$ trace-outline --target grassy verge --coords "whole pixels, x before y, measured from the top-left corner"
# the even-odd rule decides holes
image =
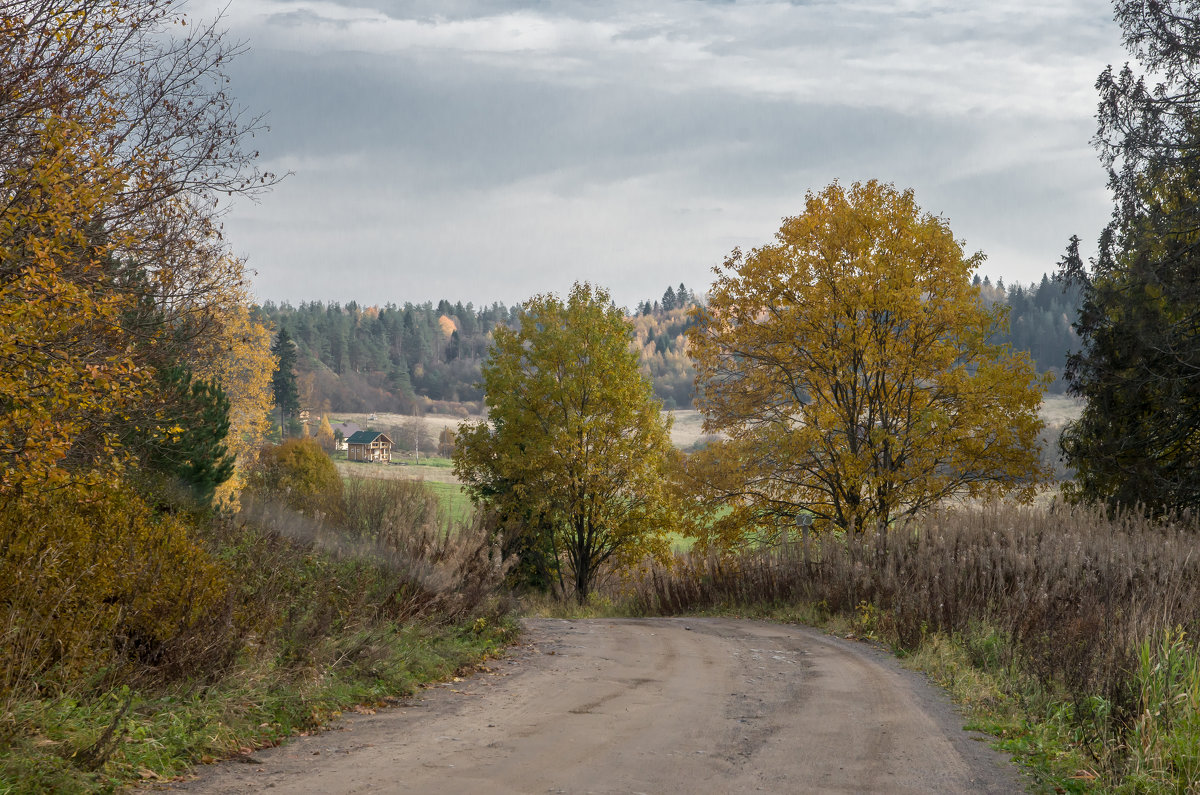
[[[178,776],[194,765],[245,754],[316,730],[348,709],[365,710],[384,706],[424,685],[471,669],[495,654],[515,636],[515,621],[478,619],[465,624],[446,626],[380,627],[322,641],[336,655],[334,663],[303,672],[281,671],[269,660],[250,658],[215,684],[178,683],[170,688],[137,690],[126,687],[86,696],[62,696],[15,703],[14,712],[24,730],[0,751],[0,793],[39,792],[109,792],[138,781],[158,781]],[[86,757],[106,753],[103,763],[89,771]]]
[[[55,574],[67,596],[98,579],[95,566],[47,567],[57,559],[35,547],[6,561],[8,576],[0,582],[0,792],[110,792],[139,780],[168,779],[195,763],[249,752],[314,729],[349,707],[367,709],[483,661],[515,634],[509,602],[501,587],[505,571],[484,523],[450,526],[436,496],[418,481],[342,480],[318,449],[311,458],[327,467],[324,472],[293,466],[301,474],[321,473],[322,491],[302,488],[307,481],[294,479],[288,492],[244,491],[238,515],[176,512],[156,521],[146,505],[112,498],[99,518],[76,507],[69,527],[115,527],[111,535],[132,548],[114,562],[106,591],[91,597],[93,613],[45,610],[45,590]],[[198,591],[206,600],[196,610],[173,609],[173,604],[195,599]],[[108,619],[111,630],[93,631],[92,615]],[[102,612],[118,598],[115,618]]]

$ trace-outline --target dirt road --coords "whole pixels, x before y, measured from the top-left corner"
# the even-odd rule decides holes
[[[529,620],[521,646],[486,673],[424,692],[412,702],[372,716],[356,716],[327,733],[254,755],[253,759],[201,768],[199,779],[177,789],[205,793],[260,792],[268,788],[287,793],[461,793],[1020,792],[1023,784],[1006,759],[960,729],[962,722],[942,694],[877,650],[802,628],[744,620],[691,618],[632,620]]]

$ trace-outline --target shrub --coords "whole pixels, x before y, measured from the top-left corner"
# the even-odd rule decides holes
[[[40,687],[65,685],[101,671],[128,671],[135,665],[150,672],[179,662],[170,651],[217,613],[227,588],[224,571],[195,543],[184,516],[158,516],[128,487],[97,484],[77,484],[45,495],[17,498],[0,513],[0,699],[17,694],[38,682]]]
[[[260,498],[279,499],[291,509],[311,517],[337,517],[341,508],[342,482],[335,466],[316,441],[310,438],[289,439],[279,445],[268,445],[261,449],[256,464],[248,479],[248,490]]]

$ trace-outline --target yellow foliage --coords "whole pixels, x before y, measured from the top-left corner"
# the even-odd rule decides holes
[[[106,266],[115,241],[98,239],[91,220],[103,214],[124,174],[104,165],[102,153],[95,152],[78,124],[51,117],[41,131],[42,156],[0,175],[0,193],[9,198],[0,219],[0,362],[0,495],[49,489],[68,475],[60,465],[72,449],[83,462],[112,455],[117,439],[100,424],[100,419],[130,413],[146,384],[146,374],[138,369],[119,333],[119,317],[130,305],[126,297],[109,289]]]
[[[445,315],[441,315],[438,319],[439,326],[445,338],[449,339],[456,330],[457,332],[457,325],[455,320]]]
[[[648,555],[664,556],[668,550],[667,536],[677,523],[664,477],[672,450],[669,438],[670,420],[664,420],[647,380],[638,372],[637,354],[632,348],[632,330],[604,290],[576,283],[566,301],[550,295],[537,295],[524,304],[519,329],[496,328],[493,354],[482,370],[490,422],[461,425],[455,441],[455,471],[473,498],[520,522],[537,536],[533,547],[547,550],[562,586],[565,567],[571,570],[576,597],[585,600],[595,577],[604,567],[632,565]]]
[[[190,539],[188,528],[174,516],[155,517],[148,506],[130,491],[101,484],[74,484],[53,492],[23,497],[0,515],[0,687],[0,697],[40,676],[69,677],[86,674],[139,654],[147,655],[206,618],[224,597],[227,582],[221,569]]]
[[[326,516],[336,515],[341,509],[343,483],[332,461],[312,438],[287,440],[279,445],[267,445],[260,450],[255,466],[248,475],[248,488],[262,498],[283,500],[289,507],[311,516],[319,514]]]
[[[214,306],[243,279],[241,262],[221,256],[223,246],[215,219],[215,190],[244,191],[253,172],[237,143],[245,131],[223,94],[204,93],[229,52],[207,33],[176,43],[156,35],[178,12],[168,4],[139,0],[130,3],[62,2],[5,4],[0,10],[0,89],[3,120],[0,129],[0,362],[0,500],[51,487],[92,466],[111,470],[120,463],[119,444],[165,419],[149,393],[154,369],[191,362],[196,340],[207,331]]]
[[[323,415],[320,422],[316,437],[318,443],[327,454],[334,451],[336,444],[336,439],[327,415]]]
[[[226,504],[235,505],[238,493],[244,484],[246,471],[251,466],[271,427],[270,414],[273,408],[272,379],[275,363],[270,351],[271,335],[269,329],[252,315],[247,296],[239,290],[217,307],[214,330],[205,338],[193,367],[196,376],[219,383],[230,402],[230,431],[225,441],[228,451],[236,457],[235,475],[217,490],[216,499]]]
[[[805,213],[785,221],[772,245],[730,255],[689,334],[700,380],[706,432],[727,435],[691,461],[691,476],[704,485],[709,498],[729,503],[734,509],[705,532],[705,540],[719,546],[734,544],[751,530],[784,531],[805,512],[816,517],[816,524],[861,530],[881,528],[953,495],[1030,497],[1044,473],[1038,462],[1039,405],[1046,381],[1036,375],[1029,357],[989,343],[990,335],[1006,321],[1001,307],[983,308],[969,279],[979,257],[966,258],[944,220],[919,211],[912,194],[874,181],[844,189],[836,183],[807,198]]]

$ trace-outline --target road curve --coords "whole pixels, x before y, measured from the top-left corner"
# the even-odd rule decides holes
[[[261,792],[266,789],[290,793],[472,793],[1019,792],[1025,788],[1011,763],[960,729],[962,722],[941,692],[875,649],[795,626],[731,619],[665,619],[527,620],[521,645],[485,673],[429,690],[396,708],[343,721],[334,730],[253,755],[251,759],[201,768],[197,778],[174,788],[199,793]]]

